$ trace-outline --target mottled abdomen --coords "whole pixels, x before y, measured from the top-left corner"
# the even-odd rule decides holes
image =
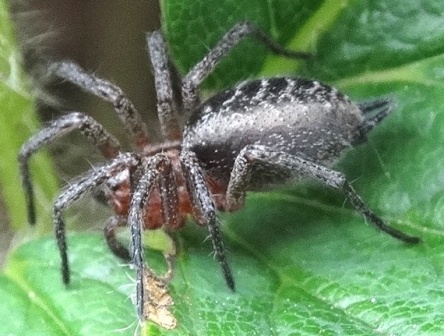
[[[327,166],[337,159],[344,150],[348,148],[361,136],[360,128],[363,118],[358,106],[334,88],[316,81],[294,78],[273,78],[242,83],[234,88],[217,94],[202,104],[191,117],[185,128],[183,146],[195,152],[207,171],[222,183],[227,183],[235,159],[241,149],[250,144],[258,144],[273,147],[278,151],[293,154]],[[268,180],[274,178],[265,172],[261,179]]]

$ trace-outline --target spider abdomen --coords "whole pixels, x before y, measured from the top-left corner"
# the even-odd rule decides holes
[[[215,95],[202,104],[191,117],[185,128],[183,146],[194,152],[211,176],[217,176],[218,181],[228,181],[236,157],[246,145],[261,145],[275,148],[278,151],[300,156],[320,164],[329,165],[338,158],[344,150],[348,148],[361,137],[360,127],[364,119],[359,107],[335,89],[320,82],[297,78],[272,78],[246,82]],[[276,180],[285,180],[286,176],[276,173]],[[269,174],[263,180],[268,180],[274,177]]]

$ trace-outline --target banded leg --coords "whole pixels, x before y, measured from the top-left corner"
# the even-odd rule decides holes
[[[116,230],[120,227],[127,227],[127,221],[125,217],[121,216],[112,216],[107,222],[104,231],[106,241],[108,246],[113,253],[115,255],[125,261],[131,261],[130,251],[118,241],[116,235]]]
[[[161,32],[157,31],[147,35],[147,42],[151,61],[154,72],[155,85],[157,96],[157,107],[159,120],[161,127],[162,133],[165,139],[170,141],[179,140],[182,138],[182,132],[175,111],[177,111],[177,106],[174,97],[174,91],[172,79],[171,64],[169,59],[165,42]]]
[[[307,59],[312,55],[305,52],[292,51],[285,49],[271,38],[259,28],[250,22],[246,21],[237,24],[225,34],[216,46],[199,62],[195,65],[183,79],[182,84],[182,94],[185,111],[189,113],[199,104],[199,98],[197,88],[202,82],[215,68],[224,57],[240,42],[247,37],[253,37],[263,44],[276,54],[291,58]]]
[[[226,195],[226,202],[228,206],[242,202],[245,197],[245,191],[247,190],[253,166],[260,163],[274,166],[285,169],[296,176],[303,175],[314,179],[325,185],[341,190],[356,210],[360,213],[370,222],[379,229],[395,238],[407,243],[418,243],[421,239],[406,234],[389,226],[379,217],[370,210],[347,180],[343,174],[305,159],[282,152],[278,152],[269,147],[257,145],[245,146],[236,159],[232,171]]]
[[[130,227],[131,235],[131,240],[130,251],[133,263],[137,271],[136,282],[136,303],[139,317],[142,321],[146,315],[144,311],[145,303],[149,300],[148,293],[144,287],[143,277],[148,271],[144,262],[143,253],[142,232],[145,226],[144,220],[145,218],[145,211],[154,187],[160,186],[160,192],[163,208],[166,225],[174,225],[174,219],[178,217],[178,208],[174,198],[177,198],[177,194],[171,194],[171,191],[166,188],[169,184],[169,181],[172,176],[172,171],[171,162],[168,157],[162,154],[158,154],[148,159],[143,165],[142,177],[138,181],[133,195],[131,200],[130,209],[128,217],[128,223]],[[170,204],[169,197],[172,197],[173,200]]]
[[[233,277],[226,258],[226,252],[224,246],[220,229],[220,223],[217,217],[216,208],[212,196],[201,169],[196,155],[192,152],[183,150],[180,157],[181,166],[184,174],[188,192],[196,218],[200,223],[207,226],[213,246],[215,257],[222,269],[222,273],[229,288],[234,291],[235,285]]]
[[[30,224],[35,224],[36,220],[34,191],[29,170],[29,160],[32,155],[45,145],[60,137],[72,131],[77,129],[90,140],[101,152],[106,159],[111,159],[117,156],[120,151],[120,143],[110,134],[96,121],[92,118],[79,112],[73,112],[62,117],[52,122],[33,136],[21,147],[18,158],[19,164],[19,168],[26,199],[28,215],[28,220]]]
[[[61,267],[63,282],[68,285],[70,281],[70,272],[67,251],[65,227],[63,216],[63,210],[82,197],[88,192],[99,187],[112,176],[125,169],[139,165],[139,160],[134,155],[127,153],[120,155],[110,163],[92,171],[91,174],[87,175],[76,181],[60,194],[54,203],[53,214],[53,220],[56,238],[61,258]]]
[[[49,69],[50,73],[53,73],[59,77],[68,81],[78,86],[82,89],[95,95],[112,104],[125,127],[132,135],[138,148],[142,149],[150,143],[147,129],[145,124],[142,120],[139,113],[134,106],[121,89],[110,82],[95,75],[88,73],[74,62],[65,61],[52,64]]]

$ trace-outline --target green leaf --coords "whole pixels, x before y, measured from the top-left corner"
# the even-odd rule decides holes
[[[19,248],[9,259],[5,267],[4,274],[0,279],[2,291],[0,295],[7,305],[0,305],[2,316],[7,316],[14,312],[14,317],[3,322],[0,328],[2,334],[23,335],[106,335],[105,330],[112,331],[129,327],[135,320],[130,298],[131,288],[129,278],[124,267],[108,252],[102,242],[104,240],[94,235],[79,236],[70,241],[73,247],[70,252],[70,258],[73,276],[73,281],[68,289],[62,284],[57,249],[53,238],[33,241]]]
[[[267,50],[251,41],[242,43],[206,84],[208,89],[226,86],[247,77],[259,77],[272,71],[291,75],[297,68],[299,73],[326,81],[358,100],[389,94],[396,96],[399,108],[372,132],[369,142],[346,154],[337,166],[352,182],[366,203],[393,226],[422,238],[423,242],[416,246],[408,246],[376,231],[345,203],[342,194],[309,182],[279,191],[251,194],[244,209],[236,213],[223,215],[225,241],[236,282],[236,293],[231,293],[226,286],[217,264],[209,254],[211,247],[204,229],[191,224],[178,235],[179,253],[170,290],[175,303],[172,310],[178,321],[178,328],[169,332],[152,324],[140,329],[143,334],[241,335],[245,334],[278,335],[294,334],[301,335],[444,335],[444,169],[444,67],[444,4],[441,0],[347,1],[236,1],[191,1],[170,0],[162,2],[164,28],[179,69],[189,69],[234,23],[247,19],[255,22],[287,47],[314,52],[315,58],[309,62],[297,62],[268,55]],[[0,334],[89,335],[107,335],[117,331],[123,335],[132,335],[136,329],[135,311],[130,300],[134,285],[134,272],[111,256],[100,236],[93,234],[74,234],[68,240],[73,285],[67,290],[60,283],[59,259],[55,242],[51,238],[33,241],[20,247],[11,255],[0,278],[3,315],[12,317],[0,327]],[[158,270],[162,265],[162,255],[147,250],[147,262]]]
[[[0,0],[0,126],[0,192],[7,211],[8,217],[12,227],[16,229],[25,227],[27,222],[24,194],[22,189],[18,171],[18,163],[17,158],[20,147],[39,127],[34,108],[33,98],[30,92],[28,80],[22,71],[20,51],[17,44],[5,1]],[[49,209],[54,192],[57,188],[54,172],[47,156],[39,153],[33,161],[32,172],[38,209]],[[51,220],[47,214],[40,217],[41,223],[47,223]],[[50,225],[40,225],[39,230],[50,227]]]

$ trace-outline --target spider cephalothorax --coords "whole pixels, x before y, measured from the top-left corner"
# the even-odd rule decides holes
[[[62,211],[89,191],[102,190],[117,214],[108,221],[105,230],[106,241],[114,253],[124,258],[131,259],[137,270],[137,305],[139,317],[144,319],[144,295],[148,294],[144,288],[143,275],[147,269],[143,260],[142,230],[164,227],[169,230],[181,228],[187,216],[192,215],[196,222],[208,228],[216,257],[229,288],[234,289],[234,281],[227,262],[216,210],[233,211],[243,206],[246,191],[268,188],[285,183],[289,180],[308,177],[343,191],[350,202],[366,219],[381,230],[405,242],[414,243],[420,240],[392,228],[370,210],[342,174],[328,167],[346,150],[364,141],[368,132],[391,112],[393,105],[390,99],[382,99],[356,104],[330,86],[311,80],[284,77],[249,81],[219,93],[201,104],[197,88],[227,53],[246,36],[255,37],[273,51],[284,56],[304,58],[307,54],[284,50],[252,24],[244,22],[234,26],[208,54],[181,79],[180,93],[176,93],[172,80],[171,62],[161,32],[154,32],[148,36],[148,45],[154,72],[158,103],[158,113],[164,142],[154,145],[150,140],[145,126],[133,105],[119,88],[107,81],[86,72],[75,64],[68,62],[54,63],[49,71],[112,103],[136,146],[135,152],[122,152],[118,141],[91,117],[77,112],[70,113],[51,123],[22,146],[19,157],[20,169],[27,198],[29,221],[35,223],[34,197],[28,166],[29,157],[47,143],[77,128],[94,143],[108,161],[100,167],[78,179],[64,190],[55,201],[53,217],[57,241],[61,255],[63,280],[67,285],[70,280],[64,221]],[[129,250],[116,240],[116,229],[120,226],[129,226],[131,231],[131,245]],[[178,120],[178,110],[190,117],[183,129]]]

